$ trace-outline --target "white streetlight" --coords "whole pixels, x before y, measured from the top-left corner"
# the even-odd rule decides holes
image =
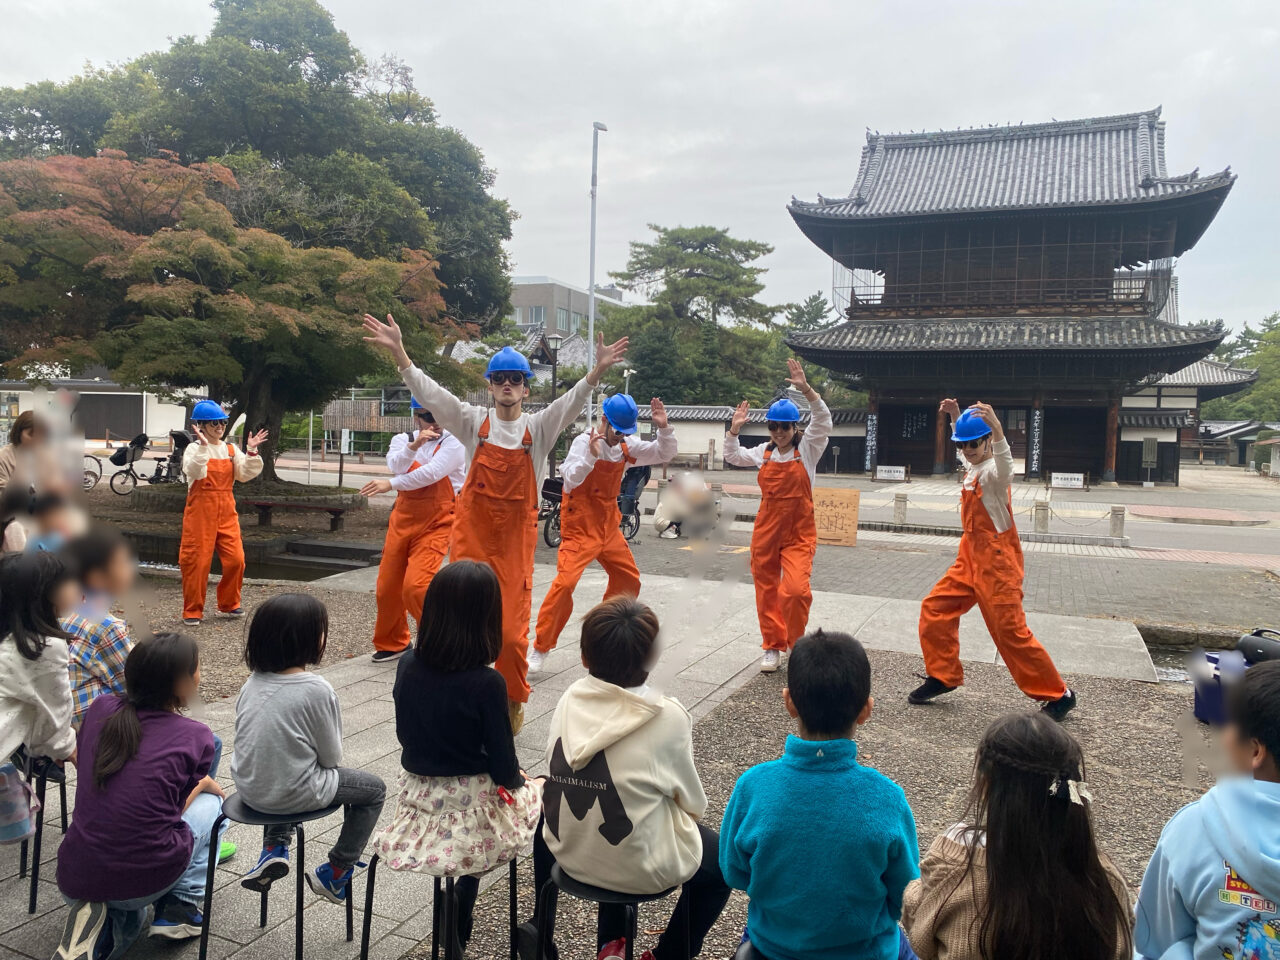
[[[629,384],[630,377],[637,372],[634,369],[628,368],[623,371],[624,379],[624,393],[630,395]]]
[[[589,297],[588,330],[589,357],[588,370],[594,369],[596,360],[595,355],[596,340],[594,327],[596,290],[595,277],[598,146],[599,134],[607,131],[607,125],[596,120],[593,125],[591,185],[589,274]],[[587,422],[589,426],[593,421],[594,391],[588,394],[587,407]]]

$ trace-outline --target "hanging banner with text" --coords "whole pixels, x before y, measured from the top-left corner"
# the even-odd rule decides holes
[[[856,489],[817,487],[813,493],[818,543],[851,546],[856,545],[860,494]]]

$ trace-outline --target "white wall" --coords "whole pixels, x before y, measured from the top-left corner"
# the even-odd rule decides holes
[[[153,394],[143,394],[144,400],[144,428],[150,437],[165,438],[171,430],[181,430],[186,428],[186,406],[166,401]]]
[[[709,443],[714,440],[714,462],[709,466],[713,469],[719,469],[723,464],[723,443],[727,425],[718,421],[711,422],[689,421],[671,421],[671,425],[674,429],[678,444],[678,456],[696,456],[708,453]]]
[[[1136,441],[1140,442],[1148,437],[1155,437],[1159,443],[1173,443],[1178,441],[1178,430],[1173,428],[1128,427],[1121,427],[1119,440],[1125,442]]]

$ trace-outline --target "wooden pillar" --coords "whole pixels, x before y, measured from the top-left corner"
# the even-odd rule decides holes
[[[947,428],[948,424],[948,418],[941,408],[941,398],[939,398],[939,408],[936,415],[934,461],[932,473],[936,475],[949,473],[947,456],[948,436]]]
[[[1024,480],[1040,479],[1043,472],[1043,436],[1044,420],[1043,395],[1041,391],[1035,390],[1033,397],[1033,401],[1027,439],[1027,446],[1024,473]]]
[[[878,454],[878,392],[873,389],[869,393],[865,440],[864,463],[864,470],[874,475]]]
[[[1120,399],[1119,394],[1112,394],[1108,400],[1106,423],[1103,474],[1101,479],[1103,483],[1115,483],[1115,473],[1118,432],[1118,423]]]

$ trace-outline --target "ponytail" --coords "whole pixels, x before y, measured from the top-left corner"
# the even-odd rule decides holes
[[[98,740],[93,767],[94,783],[101,790],[108,779],[120,770],[140,752],[143,732],[138,712],[143,709],[176,712],[181,706],[176,689],[178,680],[195,675],[199,665],[198,648],[195,641],[186,635],[175,633],[159,633],[139,641],[127,657],[124,670],[126,693],[119,697],[123,704],[104,724]]]

